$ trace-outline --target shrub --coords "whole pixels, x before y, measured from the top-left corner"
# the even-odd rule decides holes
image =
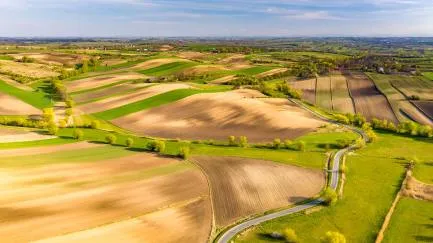
[[[306,149],[306,143],[303,141],[298,141],[295,145],[296,150],[304,152]]]
[[[237,145],[236,142],[236,137],[234,136],[229,136],[228,139],[229,146],[236,146]]]
[[[67,126],[67,122],[64,120],[60,120],[59,123],[59,127],[61,128],[65,128]]]
[[[125,142],[125,143],[127,147],[131,147],[134,143],[134,140],[131,138],[127,138]]]
[[[335,204],[337,200],[338,199],[337,194],[333,189],[329,188],[327,188],[324,192],[323,196],[324,202],[324,204],[330,206]]]
[[[75,103],[73,100],[69,99],[68,98],[65,102],[66,106],[69,108],[70,108],[74,107]]]
[[[339,123],[348,124],[350,123],[349,118],[347,116],[339,114],[337,114],[333,116],[335,117],[335,118]]]
[[[43,120],[47,122],[52,122],[54,119],[54,113],[53,108],[44,108],[43,111]]]
[[[281,147],[281,140],[278,138],[277,138],[273,140],[273,148],[276,149],[280,149]]]
[[[321,242],[326,243],[346,243],[346,239],[345,239],[344,235],[338,232],[335,232],[330,231],[326,232],[325,236],[321,238]]]
[[[65,111],[65,113],[67,116],[71,116],[73,114],[73,110],[71,108],[67,108]]]
[[[83,139],[84,135],[83,131],[81,130],[74,130],[72,135],[74,139],[80,140]]]
[[[92,120],[91,125],[92,128],[95,129],[99,129],[100,127],[100,121],[96,120]]]
[[[372,130],[367,131],[365,132],[368,138],[368,142],[371,143],[376,141],[377,140],[377,136],[375,132]]]
[[[190,147],[186,146],[181,146],[183,147],[180,147],[178,155],[180,158],[187,159],[189,157],[190,153]]]
[[[117,138],[114,134],[110,134],[106,136],[105,139],[108,144],[114,144],[116,142]]]
[[[292,228],[286,228],[283,232],[283,234],[284,238],[287,242],[292,243],[298,242],[298,238],[295,232]]]
[[[341,149],[349,147],[352,142],[351,140],[345,139],[339,139],[335,142],[337,142],[337,147]]]
[[[294,142],[289,139],[286,139],[284,142],[285,147],[288,149],[290,149],[291,145],[292,146],[293,143]]]
[[[239,141],[239,146],[242,147],[247,147],[248,145],[248,141],[246,136],[240,136]]]
[[[152,141],[148,143],[147,144],[146,146],[147,150],[156,152],[163,153],[165,150],[165,143],[166,142],[157,140],[158,141]]]
[[[56,135],[58,131],[58,128],[54,122],[50,122],[48,125],[47,130],[48,128],[48,133],[51,135]]]

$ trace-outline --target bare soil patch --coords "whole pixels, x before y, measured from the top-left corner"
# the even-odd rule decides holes
[[[408,180],[406,186],[403,190],[403,195],[411,197],[415,199],[421,199],[426,200],[433,201],[433,185],[424,183],[417,180],[413,177],[409,175]]]
[[[80,62],[85,58],[87,58],[87,57],[83,55],[79,55],[62,53],[21,53],[17,54],[10,54],[16,59],[21,59],[25,56],[35,59],[39,62],[46,63],[46,64],[63,65],[73,65]]]
[[[225,76],[211,81],[210,83],[215,84],[224,84],[229,82],[235,79],[236,77],[236,75],[227,75],[229,76]]]
[[[315,103],[316,105],[316,79],[314,78],[315,79],[301,80],[297,80],[290,82],[290,85],[294,88],[302,91],[302,98],[314,105]]]
[[[318,194],[325,184],[325,176],[323,171],[303,168],[299,167],[280,164],[268,161],[233,157],[195,156],[192,158],[207,174],[210,182],[216,223],[219,226],[225,226],[247,216],[273,209],[287,206],[310,198]]]
[[[140,90],[123,95],[112,97],[105,99],[77,106],[77,110],[78,109],[86,113],[94,113],[102,111],[116,108],[124,105],[146,99],[156,95],[178,89],[184,89],[191,88],[191,86],[187,84],[179,83],[168,83],[166,84],[161,84],[157,85],[141,90]]]
[[[383,94],[378,91],[373,81],[368,78],[365,74],[361,73],[345,73],[345,77],[347,78],[349,86],[350,91],[355,103],[355,108],[356,112],[361,114],[367,118],[368,120],[372,120],[374,118],[381,119],[385,119],[395,123],[399,123],[388,101]]]
[[[293,138],[312,131],[323,123],[287,100],[278,105],[265,102],[265,98],[256,99],[263,96],[260,92],[253,90],[236,90],[230,92],[206,94],[196,94],[173,103],[138,112],[113,120],[115,124],[140,134],[168,138],[199,139],[209,139],[226,140],[229,135],[240,136],[247,136],[249,141],[256,142],[270,141],[276,138]]]
[[[193,67],[192,67],[182,71],[183,73],[188,74],[202,74],[212,72],[220,71],[225,70],[229,70],[222,65],[198,65]]]
[[[9,95],[2,93],[0,93],[0,115],[35,115],[43,113],[38,109],[24,102],[19,99]]]
[[[117,85],[106,88],[88,92],[83,93],[76,95],[72,96],[77,103],[81,103],[90,101],[96,99],[118,94],[124,92],[131,91],[152,85],[154,85],[151,83],[122,83]]]
[[[0,70],[5,72],[9,72],[24,76],[36,78],[40,78],[57,76],[60,74],[54,71],[53,70],[53,69],[46,65],[34,63],[23,63],[12,61],[4,60],[0,60]]]
[[[58,145],[51,146],[31,147],[27,148],[9,149],[4,149],[0,150],[0,157],[8,157],[25,156],[30,155],[45,154],[62,151],[79,150],[79,149],[97,147],[103,146],[104,145],[85,142],[77,142],[79,143],[74,143]]]
[[[22,142],[27,141],[36,141],[41,140],[57,138],[55,137],[57,136],[53,136],[41,134],[34,132],[28,132],[22,134],[20,133],[16,134],[0,135],[0,143]]]
[[[121,81],[133,80],[138,79],[146,78],[146,76],[138,73],[121,73],[119,74],[115,74],[100,76],[92,77],[74,81],[66,82],[65,84],[69,92],[75,92],[88,89],[96,88],[102,86],[107,85]]]
[[[264,72],[261,73],[255,76],[259,77],[257,78],[260,78],[273,75],[275,74],[282,73],[288,70],[287,68],[277,68]]]
[[[184,52],[180,52],[175,56],[181,57],[179,58],[190,59],[200,59],[206,56],[207,55],[211,55],[208,53],[204,53],[192,51],[182,51]]]
[[[412,103],[416,105],[421,111],[433,121],[433,101],[412,101]]]
[[[136,65],[132,68],[135,69],[144,70],[160,66],[165,64],[182,61],[185,62],[191,61],[190,60],[179,58],[161,58],[159,59],[154,59],[143,62]]]
[[[340,112],[346,113],[350,113],[354,114],[355,112],[353,102],[349,94],[347,81],[345,77],[341,75],[332,75],[331,77],[332,93],[332,101],[333,109]]]
[[[102,61],[101,65],[106,66],[111,66],[120,64],[125,63],[128,61],[124,59],[107,59]]]

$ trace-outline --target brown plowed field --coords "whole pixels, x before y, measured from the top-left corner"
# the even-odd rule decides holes
[[[186,62],[190,62],[190,60],[181,58],[162,58],[160,59],[154,59],[143,62],[136,65],[131,68],[133,69],[144,70],[160,66],[164,64],[166,64],[176,62],[181,62],[179,61]]]
[[[221,78],[216,79],[211,81],[210,83],[215,84],[224,84],[229,82],[235,79],[236,77],[236,75],[227,75],[229,76],[225,76]]]
[[[10,72],[16,74],[29,77],[37,78],[41,78],[58,76],[60,74],[56,72],[50,67],[50,66],[42,64],[34,63],[24,63],[12,61],[4,60],[0,60],[0,71],[6,72]]]
[[[414,104],[425,114],[433,121],[433,101],[412,101],[413,105]]]
[[[153,84],[149,83],[122,83],[117,85],[106,88],[93,91],[84,93],[81,93],[73,96],[74,100],[78,103],[88,102],[89,101],[100,98],[121,93],[126,91],[138,89],[151,85]]]
[[[344,76],[340,75],[332,75],[331,77],[332,91],[332,97],[333,109],[336,111],[346,113],[355,113],[354,108],[353,102],[349,94],[346,79]]]
[[[310,198],[318,194],[325,185],[325,175],[323,171],[303,168],[299,167],[286,165],[268,161],[233,157],[195,156],[191,159],[196,162],[206,173],[210,182],[215,218],[217,226],[225,226],[247,216],[273,209],[284,207]]]
[[[315,78],[313,79],[292,81],[290,84],[292,87],[303,92],[302,97],[304,99],[310,103],[312,104],[316,104],[316,80]]]
[[[107,85],[121,81],[132,80],[144,78],[147,76],[141,74],[135,73],[120,73],[122,74],[117,74],[107,75],[92,77],[74,81],[66,82],[65,84],[67,88],[68,92],[75,92],[90,89],[96,88],[102,86]]]
[[[332,110],[331,89],[331,81],[330,77],[321,77],[317,79],[316,100],[316,105],[327,110]]]
[[[372,120],[374,118],[381,119],[385,119],[398,124],[398,120],[393,112],[391,107],[385,96],[380,93],[375,86],[373,81],[368,78],[365,74],[361,73],[353,73],[346,73],[345,76],[348,80],[349,88],[355,103],[356,112],[361,114],[367,118],[368,120]]]
[[[294,138],[314,130],[324,123],[312,117],[309,113],[286,100],[282,103],[276,104],[265,102],[266,98],[252,98],[264,96],[257,91],[253,90],[237,90],[228,92],[220,93],[197,94],[169,104],[130,114],[111,121],[117,125],[143,135],[168,138],[197,139],[207,139],[226,140],[228,136],[247,136],[249,141],[256,142],[271,141],[276,138]]]
[[[269,76],[279,73],[282,73],[288,70],[287,68],[276,68],[265,72],[259,73],[261,74],[255,75],[259,78]]]
[[[4,93],[0,93],[0,115],[31,115],[42,114],[41,110],[38,109],[24,102],[17,98]]]
[[[101,231],[100,239],[121,239],[127,235],[142,241],[153,242],[170,236],[174,239],[186,239],[196,242],[204,242],[209,234],[212,214],[208,205],[209,191],[206,179],[202,172],[192,165],[177,159],[162,157],[147,153],[138,153],[129,156],[91,163],[77,163],[42,165],[32,168],[9,169],[0,167],[0,189],[2,193],[0,200],[0,237],[2,242],[26,242],[45,239],[62,235],[67,238],[52,239],[56,242],[73,241],[75,236],[86,238]],[[172,230],[170,234],[155,235],[158,231],[162,232]],[[117,228],[116,221],[127,228]],[[175,229],[173,225],[177,222],[182,225]],[[131,225],[126,222],[137,222]]]
[[[157,95],[163,93],[178,89],[184,89],[191,88],[191,86],[187,84],[179,83],[168,83],[166,84],[161,84],[157,85],[141,90],[118,96],[116,96],[77,106],[77,109],[86,113],[94,113],[107,110],[112,109],[135,102]]]
[[[61,53],[21,53],[19,54],[10,54],[10,56],[12,56],[16,59],[21,59],[25,56],[35,59],[39,62],[43,63],[59,65],[73,65],[80,62],[85,58],[87,58],[87,56],[81,55],[77,55]]]
[[[100,144],[99,144],[84,142],[76,142],[78,143],[73,143],[58,145],[49,146],[33,147],[24,148],[10,149],[1,149],[0,152],[0,157],[7,157],[24,156],[29,155],[46,154],[56,152],[64,151],[77,150],[86,148],[90,148],[104,146]]]

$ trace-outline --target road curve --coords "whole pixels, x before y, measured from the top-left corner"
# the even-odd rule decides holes
[[[234,236],[243,231],[251,227],[273,219],[296,213],[317,206],[321,204],[324,200],[323,198],[319,198],[314,200],[307,203],[290,208],[248,220],[234,226],[226,231],[218,238],[217,243],[228,243]],[[340,150],[334,155],[333,160],[333,164],[331,172],[330,186],[333,190],[337,189],[339,181],[340,162],[345,153],[354,148],[354,145]],[[340,125],[357,133],[367,142],[368,138],[362,130],[331,120],[317,112],[309,108],[300,101],[291,99],[292,102],[305,109],[312,113],[321,119],[331,123]]]

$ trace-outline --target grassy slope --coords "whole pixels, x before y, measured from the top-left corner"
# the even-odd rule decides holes
[[[34,91],[32,92],[19,89],[8,84],[1,80],[0,81],[0,91],[15,97],[35,107],[40,109],[48,107],[52,106],[51,105],[51,101],[47,94],[42,91]]]
[[[191,67],[197,65],[196,63],[192,62],[172,62],[174,63],[169,63],[165,64],[152,68],[144,70],[139,72],[145,75],[156,76],[161,76],[171,74],[177,72],[186,68]]]
[[[266,66],[255,66],[253,67],[244,69],[233,71],[234,74],[239,74],[252,75],[256,75],[261,73],[264,72],[274,69],[274,67]]]
[[[200,93],[211,92],[225,91],[229,88],[223,86],[221,87],[216,87],[213,89],[183,89],[175,90],[157,95],[137,102],[132,103],[116,108],[93,114],[97,118],[105,120],[111,120],[128,114],[155,107],[165,104],[173,102],[192,95]]]
[[[301,213],[285,217],[265,223],[246,233],[236,240],[239,242],[268,242],[269,240],[264,234],[282,230],[287,227],[293,228],[303,242],[319,242],[320,237],[324,235],[326,231],[340,231],[345,235],[348,242],[374,242],[377,233],[400,185],[404,173],[405,157],[409,156],[408,151],[424,159],[428,159],[433,144],[425,140],[420,140],[387,134],[380,134],[380,140],[353,155],[348,157],[347,162],[348,171],[344,194],[343,198],[334,206],[309,215]]]
[[[412,242],[433,242],[433,203],[428,201],[423,201],[410,198],[402,198],[398,203],[393,215],[389,226],[384,236],[384,243],[399,242],[411,243]]]
[[[318,89],[316,91],[316,101],[318,106],[327,110],[332,110],[331,93],[330,78],[328,77],[322,77],[318,79],[318,82],[322,82],[323,88],[323,89],[318,88],[320,87],[319,84],[317,85]]]
[[[426,72],[422,74],[424,75],[422,76],[424,76],[429,79],[433,81],[433,72]]]

